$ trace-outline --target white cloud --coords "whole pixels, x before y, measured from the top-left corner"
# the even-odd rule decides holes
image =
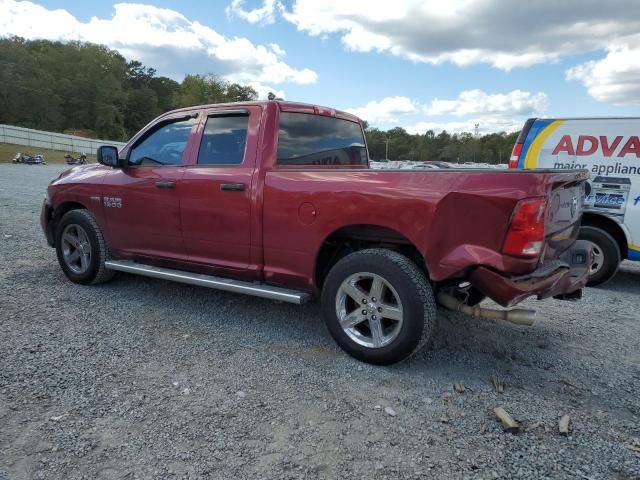
[[[226,8],[227,15],[232,16],[236,16],[252,24],[260,23],[265,24],[273,23],[275,20],[274,12],[276,7],[281,5],[275,0],[264,0],[261,7],[250,10],[244,9],[245,0],[233,0]]]
[[[609,48],[606,56],[602,59],[587,62],[566,70],[566,80],[576,80],[582,82],[592,97],[599,101],[620,105],[640,105],[640,55],[640,35],[635,43],[628,45],[616,45]]]
[[[115,13],[110,19],[93,17],[88,22],[82,22],[63,9],[51,10],[28,1],[0,0],[0,36],[16,35],[29,39],[43,39],[67,41],[76,40],[104,44],[121,52],[126,58],[139,60],[148,66],[156,68],[160,74],[180,79],[187,73],[216,73],[231,81],[279,84],[287,82],[309,84],[317,81],[317,74],[309,68],[296,69],[280,59],[285,53],[276,43],[268,46],[254,44],[246,38],[240,37],[227,38],[210,27],[189,19],[175,10],[134,3],[121,3],[114,5]]]
[[[478,89],[462,91],[455,100],[446,100],[434,99],[425,112],[431,115],[442,115],[447,114],[457,116],[482,115],[506,116],[523,115],[530,116],[545,111],[548,105],[548,98],[546,94],[539,92],[534,94],[526,91],[514,90],[505,94],[490,94]]]
[[[428,104],[422,104],[405,96],[387,97],[377,101],[371,101],[361,107],[345,109],[369,122],[373,127],[386,128],[401,126],[411,133],[423,133],[430,129],[438,132],[445,130],[452,133],[473,132],[477,123],[479,133],[510,132],[519,130],[527,118],[543,114],[548,107],[548,97],[544,92],[533,93],[526,91],[516,90],[506,93],[487,93],[478,89],[462,91],[455,99],[435,99]]]
[[[370,101],[364,107],[348,108],[345,110],[372,124],[388,124],[398,122],[398,116],[411,113],[418,111],[418,105],[407,97],[403,96],[385,97],[378,101]]]
[[[439,0],[396,0],[392,2],[381,0],[294,0],[290,8],[280,7],[284,18],[312,36],[338,35],[347,49],[362,52],[373,51],[387,53],[415,61],[437,64],[449,62],[462,66],[485,63],[504,70],[558,60],[562,56],[608,48],[613,37],[623,44],[626,38],[635,35],[640,29],[637,0],[610,0],[606,2],[577,0],[541,0],[514,4],[513,0],[462,0],[447,2]]]
[[[275,43],[269,43],[269,46],[274,53],[279,56],[285,56],[286,54],[286,52],[279,44]]]

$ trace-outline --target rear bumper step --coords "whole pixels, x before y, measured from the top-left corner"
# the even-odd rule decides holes
[[[257,283],[235,280],[203,274],[199,274],[137,263],[129,260],[111,260],[104,263],[106,268],[113,270],[182,283],[249,295],[296,304],[306,303],[310,298],[310,293]]]

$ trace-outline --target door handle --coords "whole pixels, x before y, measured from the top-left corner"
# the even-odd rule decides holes
[[[169,189],[175,188],[176,184],[174,181],[156,181],[155,184],[156,188]]]
[[[244,191],[245,189],[245,184],[241,183],[224,183],[220,185],[220,189],[223,191]]]

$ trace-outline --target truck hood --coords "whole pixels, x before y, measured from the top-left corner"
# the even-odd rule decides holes
[[[109,167],[99,164],[87,164],[83,165],[74,166],[62,172],[57,179],[52,182],[52,184],[62,183],[62,181],[67,182],[80,182],[85,178],[92,177],[93,179],[97,175],[105,174]]]

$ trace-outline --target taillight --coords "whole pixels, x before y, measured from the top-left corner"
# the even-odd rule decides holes
[[[523,145],[522,143],[516,143],[513,148],[511,156],[507,166],[510,168],[517,168],[520,156],[522,151]]]
[[[514,210],[509,228],[502,249],[503,253],[509,255],[523,257],[535,257],[540,255],[544,244],[545,232],[545,221],[546,197],[537,197],[528,199],[520,200],[517,204]]]

